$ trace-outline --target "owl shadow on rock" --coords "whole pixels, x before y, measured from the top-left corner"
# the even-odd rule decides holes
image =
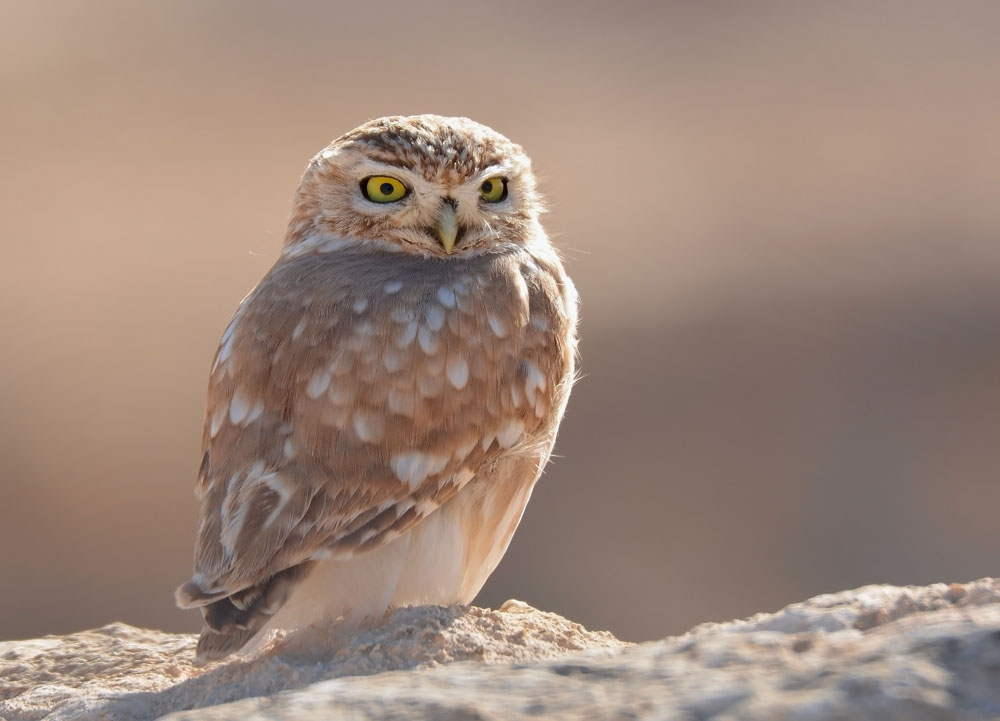
[[[318,622],[304,629],[266,641],[257,654],[249,657],[237,655],[222,661],[204,664],[204,673],[158,692],[131,693],[109,698],[96,715],[113,718],[154,717],[176,711],[194,709],[300,688],[320,681],[343,677],[372,675],[387,671],[408,670],[452,661],[477,660],[479,655],[475,643],[455,645],[442,634],[467,612],[466,607],[453,606],[416,606],[398,609],[376,623],[347,628],[337,622]]]

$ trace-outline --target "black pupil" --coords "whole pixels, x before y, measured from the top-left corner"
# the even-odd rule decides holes
[[[383,182],[379,187],[380,192],[384,195],[390,195],[395,191],[394,187],[391,183],[387,182]]]
[[[493,189],[493,185],[491,181],[485,181],[482,185],[482,192],[487,194],[491,193]]]

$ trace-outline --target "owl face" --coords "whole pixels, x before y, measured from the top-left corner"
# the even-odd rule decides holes
[[[322,242],[328,237],[418,255],[446,258],[482,253],[527,236],[541,210],[529,161],[521,148],[491,129],[467,119],[426,115],[382,118],[362,126],[334,141],[311,161],[297,194],[286,245]]]

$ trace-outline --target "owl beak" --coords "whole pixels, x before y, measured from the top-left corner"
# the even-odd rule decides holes
[[[453,251],[458,233],[458,226],[455,209],[451,203],[444,203],[437,224],[436,229],[438,238],[446,253],[451,254]]]

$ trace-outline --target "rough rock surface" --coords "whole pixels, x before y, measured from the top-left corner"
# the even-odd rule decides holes
[[[433,667],[457,661],[479,661],[485,664],[522,663],[561,656],[585,649],[617,649],[626,645],[608,633],[592,632],[557,615],[539,611],[518,601],[509,601],[497,611],[476,608],[426,607],[402,609],[391,615],[384,625],[341,638],[333,628],[325,639],[321,630],[309,635],[313,645],[303,650],[295,641],[279,642],[265,655],[202,666],[194,664],[195,635],[177,635],[116,624],[66,636],[0,643],[0,719],[7,721],[99,719],[110,721],[153,719],[178,709],[201,708],[251,696],[264,696],[341,676],[366,676],[388,671]]]
[[[984,579],[973,583],[900,588],[879,585],[819,597],[741,621],[702,625],[679,637],[633,646],[513,601],[497,611],[430,607],[398,611],[383,626],[330,645],[320,661],[287,642],[261,658],[199,667],[191,665],[194,639],[117,625],[74,635],[0,644],[0,716],[7,721],[34,719],[146,719],[169,713],[168,721],[230,719],[388,719],[653,718],[664,721],[905,719],[909,721],[1000,718],[1000,580]]]

